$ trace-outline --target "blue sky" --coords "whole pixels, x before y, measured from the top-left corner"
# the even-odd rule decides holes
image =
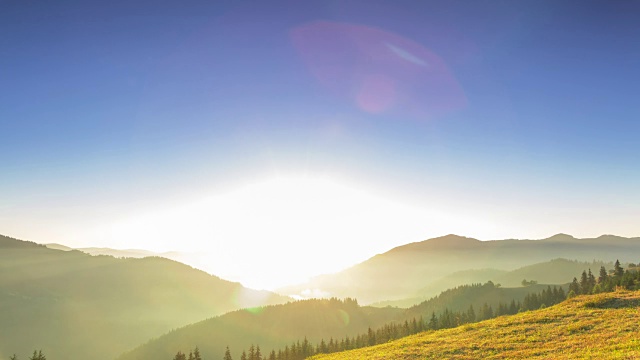
[[[169,208],[211,193],[221,193],[277,176],[325,177],[395,202],[461,217],[442,229],[426,220],[424,237],[381,240],[377,250],[447,232],[487,239],[503,237],[540,238],[560,231],[588,237],[606,233],[640,236],[639,149],[640,27],[637,23],[639,2],[511,1],[430,2],[426,1],[218,2],[118,1],[0,1],[0,195],[0,233],[37,241],[125,246],[130,244],[92,231],[155,207]],[[490,227],[466,227],[466,219],[489,217]],[[178,247],[166,242],[159,249]],[[149,245],[133,242],[129,247]]]

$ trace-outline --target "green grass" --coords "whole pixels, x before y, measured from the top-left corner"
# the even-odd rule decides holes
[[[311,358],[324,360],[361,359],[573,359],[623,359],[640,358],[640,292],[619,291],[618,292],[587,296],[579,296],[552,307],[498,318],[445,330],[429,331],[384,344],[345,352],[318,356]]]

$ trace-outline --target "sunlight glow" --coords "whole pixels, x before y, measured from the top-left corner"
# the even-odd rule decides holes
[[[169,206],[126,218],[112,225],[109,233],[110,241],[159,251],[174,250],[186,252],[187,263],[223,278],[241,282],[247,286],[270,289],[288,284],[304,281],[314,275],[335,272],[403,243],[422,240],[426,234],[442,234],[452,222],[447,216],[435,211],[399,203],[324,177],[286,176],[268,179],[241,187],[229,192],[220,194],[214,192],[198,200],[175,206]]]

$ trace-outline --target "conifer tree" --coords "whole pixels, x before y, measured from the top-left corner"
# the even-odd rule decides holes
[[[583,271],[581,275],[581,278],[579,283],[580,287],[580,293],[583,294],[589,294],[588,278],[587,273],[586,271]]]
[[[200,349],[196,346],[194,350],[193,351],[193,359],[196,360],[202,360],[199,350]]]
[[[259,345],[257,345],[256,348],[254,356],[254,360],[263,360],[262,357],[261,351]],[[306,338],[305,339],[306,341]]]
[[[512,314],[516,314],[518,311],[518,306],[516,304],[515,299],[512,299],[512,300],[509,307],[509,313]]]
[[[186,355],[180,351],[178,351],[174,357],[174,359],[172,360],[187,360]]]
[[[369,346],[372,346],[376,344],[375,334],[369,326],[368,331],[368,342]]]
[[[29,358],[29,360],[46,360],[46,356],[43,354],[41,350],[37,351],[37,352],[34,350],[32,357]]]
[[[574,296],[580,294],[580,287],[577,281],[577,279],[578,278],[574,277],[572,282],[569,286],[569,290],[570,294],[572,291]]]
[[[594,286],[595,286],[596,282],[596,281],[595,277],[591,271],[590,267],[588,270],[588,274],[587,279],[588,277],[589,292],[591,293]]]
[[[245,351],[243,350],[242,354],[241,355],[241,360],[248,360],[247,357],[247,355]]]
[[[621,266],[619,260],[616,260],[615,264],[614,265],[614,276],[618,277],[622,277],[624,274],[624,270]]]
[[[224,360],[233,360],[228,346],[227,345],[223,359]]]
[[[607,271],[604,266],[601,266],[598,279],[598,283],[601,283],[605,282],[608,277]]]
[[[467,311],[467,321],[470,322],[475,322],[476,320],[476,316],[475,311],[473,307],[473,305],[470,305],[468,310]]]
[[[435,312],[432,312],[432,314],[431,318],[429,322],[429,329],[433,330],[437,330],[438,328],[438,320],[435,314]]]

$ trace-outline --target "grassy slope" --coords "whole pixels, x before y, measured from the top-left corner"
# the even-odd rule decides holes
[[[472,303],[478,315],[483,304],[488,302],[496,311],[498,302],[508,303],[513,299],[520,301],[530,292],[538,293],[547,288],[546,284],[516,288],[501,288],[485,285],[465,286],[448,290],[433,298],[409,309],[349,306],[341,302],[324,299],[300,301],[283,305],[272,306],[261,309],[237,311],[181,328],[151,341],[124,355],[120,360],[137,360],[171,358],[178,350],[186,350],[199,346],[201,353],[207,358],[214,358],[223,353],[225,345],[229,345],[233,354],[239,356],[240,351],[247,348],[252,344],[259,344],[263,350],[269,351],[273,349],[281,348],[305,337],[315,344],[323,338],[328,342],[330,338],[339,339],[347,335],[351,336],[366,333],[369,327],[375,329],[386,323],[410,321],[414,318],[428,319],[434,311],[437,315],[447,308],[454,311],[466,311]]]
[[[598,359],[621,358],[640,358],[640,340],[637,335],[640,330],[640,292],[630,292],[626,291],[573,298],[550,308],[507,316],[450,329],[426,332],[378,346],[315,357],[313,359],[331,360],[354,359],[530,359],[534,358],[549,359],[589,358]]]
[[[33,243],[0,236],[0,330],[0,359],[15,353],[25,356],[34,349],[42,349],[51,359],[112,359],[127,350],[174,328],[243,307],[285,302],[286,298],[270,293],[247,289],[236,283],[229,282],[183,264],[162,258],[118,259],[107,256],[92,256],[76,251],[53,250]]]

